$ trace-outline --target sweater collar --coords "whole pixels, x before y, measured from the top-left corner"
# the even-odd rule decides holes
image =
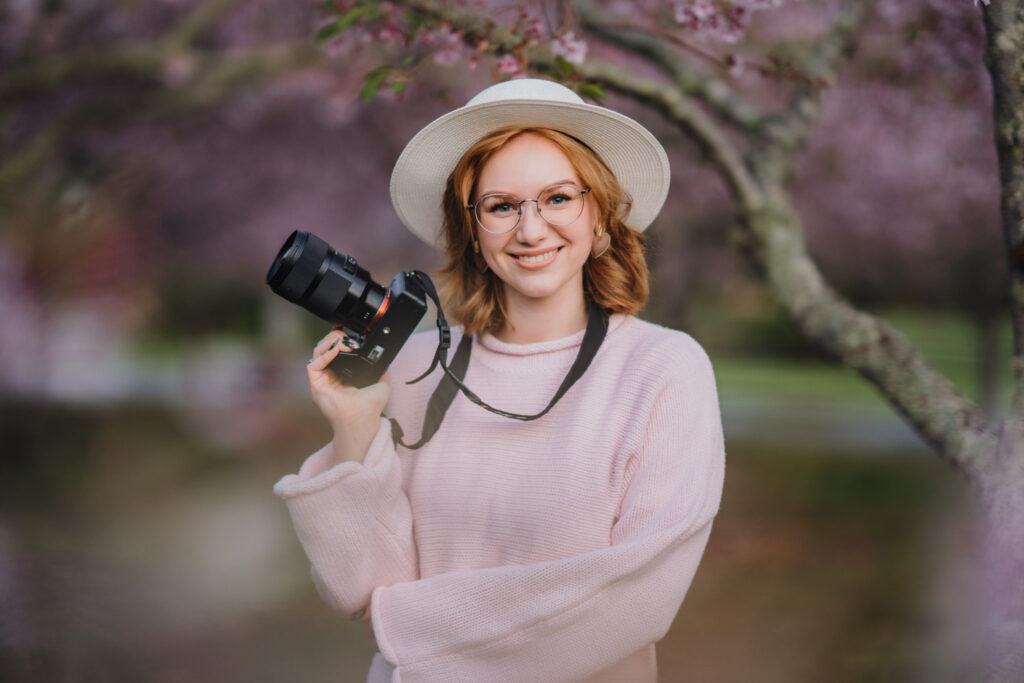
[[[585,328],[581,330],[568,336],[553,340],[523,344],[510,343],[501,341],[489,333],[477,337],[475,341],[481,346],[489,351],[500,354],[515,356],[523,356],[557,352],[580,347],[585,333]],[[610,317],[609,322],[608,334],[610,335],[626,321],[628,316],[620,314],[615,314]]]

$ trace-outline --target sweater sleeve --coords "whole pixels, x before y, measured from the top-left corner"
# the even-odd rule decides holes
[[[359,618],[361,610],[368,608],[372,591],[379,586],[414,580],[418,577],[417,554],[413,538],[410,503],[402,487],[401,465],[392,442],[389,423],[382,418],[380,427],[362,463],[351,461],[330,466],[329,444],[309,457],[297,474],[285,476],[274,487],[275,493],[284,499],[300,542],[311,564],[314,583],[322,597],[333,609],[352,618]]]
[[[377,643],[385,660],[394,668],[393,683],[437,681],[575,681],[598,672],[666,634],[696,572],[720,500],[724,471],[724,450],[717,396],[708,359],[701,350],[680,375],[666,382],[653,405],[641,445],[628,461],[625,488],[608,547],[569,557],[538,563],[453,572],[377,588],[373,591],[372,618]]]

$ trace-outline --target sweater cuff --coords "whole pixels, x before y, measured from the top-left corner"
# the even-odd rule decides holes
[[[393,447],[390,423],[382,417],[380,426],[362,462],[350,461],[334,464],[330,442],[308,457],[297,473],[284,476],[274,486],[274,493],[283,499],[326,489],[344,478],[361,472],[365,470],[378,471],[383,464],[386,457]]]
[[[379,586],[372,591],[370,603],[371,621],[377,646],[382,656],[393,668],[398,669],[397,655],[391,643],[384,632],[383,626],[385,619],[382,611],[386,586]]]

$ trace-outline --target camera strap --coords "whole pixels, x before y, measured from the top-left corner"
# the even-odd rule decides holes
[[[473,403],[495,414],[511,419],[526,421],[536,420],[549,412],[560,399],[586,371],[600,347],[607,333],[608,318],[595,303],[590,302],[588,308],[588,322],[578,354],[562,383],[546,407],[538,413],[531,415],[513,413],[498,409],[486,403],[462,382],[467,370],[471,351],[472,337],[464,334],[450,366],[447,362],[447,353],[451,343],[451,332],[443,313],[439,298],[433,283],[427,274],[420,271],[409,271],[407,275],[417,278],[436,306],[439,341],[432,363],[427,371],[407,383],[411,384],[421,381],[440,365],[445,373],[428,401],[420,440],[410,446],[403,441],[404,433],[396,419],[390,418],[393,439],[396,443],[412,450],[418,449],[428,442],[437,431],[456,394],[460,391]]]

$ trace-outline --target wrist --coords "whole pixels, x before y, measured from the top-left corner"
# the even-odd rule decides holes
[[[362,425],[357,428],[336,426],[334,430],[334,435],[332,441],[332,449],[335,459],[339,463],[353,461],[362,463],[377,433],[379,426],[379,421],[373,425]]]
[[[361,462],[366,452],[359,452],[350,438],[343,432],[336,431],[331,443],[331,448],[334,459],[336,463],[350,462],[351,461]]]

